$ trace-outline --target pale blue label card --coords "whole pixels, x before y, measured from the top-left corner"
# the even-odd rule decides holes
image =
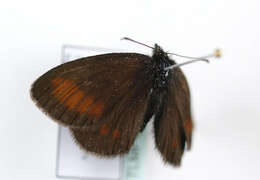
[[[127,156],[124,159],[124,173],[123,171],[124,180],[140,180],[144,179],[144,167],[146,155],[146,144],[147,132],[146,128],[142,133],[139,134],[135,141],[134,145],[131,149]]]

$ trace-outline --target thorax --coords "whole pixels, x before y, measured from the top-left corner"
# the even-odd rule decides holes
[[[169,76],[170,70],[165,70],[165,68],[173,64],[174,63],[170,61],[168,57],[158,56],[153,56],[153,89],[156,90],[156,89],[161,90],[167,87],[168,83]]]

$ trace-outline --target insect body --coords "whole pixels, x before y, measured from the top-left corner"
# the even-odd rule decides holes
[[[146,55],[134,53],[115,53],[86,57],[63,64],[52,69],[37,79],[33,84],[31,90],[31,96],[38,106],[54,120],[60,124],[68,127],[77,143],[85,150],[101,156],[111,156],[122,155],[128,152],[132,146],[138,133],[142,131],[153,115],[154,117],[154,128],[156,147],[160,152],[165,162],[175,166],[179,165],[186,145],[188,149],[191,147],[192,129],[193,126],[190,107],[190,94],[188,85],[184,75],[177,64],[172,60],[168,56],[158,45],[155,45],[152,57]]]

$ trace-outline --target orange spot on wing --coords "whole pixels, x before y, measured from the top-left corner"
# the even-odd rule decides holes
[[[193,128],[193,125],[191,119],[190,119],[186,120],[186,121],[184,125],[185,130],[187,133],[191,133]]]
[[[52,91],[52,95],[54,95],[57,99],[59,101],[62,103],[64,103],[65,106],[72,110],[76,105],[78,105],[84,96],[84,94],[79,88],[74,81],[70,80],[63,79],[63,78],[58,77],[54,79],[53,78],[52,83],[55,89]],[[82,102],[84,103],[79,104],[82,106],[79,106],[78,111],[81,112],[86,109],[87,104],[86,100]]]
[[[104,103],[100,102],[98,102],[94,104],[88,112],[88,114],[96,116],[100,116],[102,114],[104,107]]]
[[[73,109],[79,102],[82,98],[83,98],[84,94],[82,91],[78,90],[79,91],[76,91],[73,95],[68,98],[66,102],[66,106],[70,109]]]
[[[99,132],[102,136],[103,135],[107,134],[109,130],[106,124],[104,124],[101,128]]]
[[[59,99],[62,103],[64,101],[69,97],[75,92],[79,89],[78,88],[75,84],[74,87],[70,88],[69,90],[64,92],[59,98]]]
[[[56,80],[54,84],[54,87],[56,87],[52,93],[53,95],[59,99],[61,95],[74,85],[73,81],[69,80],[65,80],[57,85],[55,83],[58,81]]]
[[[82,113],[86,112],[86,111],[91,104],[93,103],[94,99],[92,96],[87,96],[79,106],[78,105],[77,111],[82,114]]]
[[[172,147],[175,148],[179,147],[178,146],[178,143],[179,141],[175,139],[174,139],[172,143]]]
[[[120,135],[120,131],[116,129],[113,131],[113,138],[115,139],[119,137]]]
[[[57,86],[65,79],[58,77],[54,79],[53,78],[52,83],[56,86]]]

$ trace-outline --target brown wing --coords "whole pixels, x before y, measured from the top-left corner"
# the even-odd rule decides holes
[[[154,124],[155,137],[156,145],[159,151],[160,151],[165,162],[170,163],[177,166],[180,165],[186,142],[188,149],[191,147],[192,129],[192,124],[190,102],[190,95],[188,85],[186,79],[184,75],[180,69],[175,69],[170,71],[169,76],[169,82],[167,92],[164,97],[164,102],[158,114],[156,114]]]
[[[106,117],[110,116],[115,119],[124,118],[122,115],[126,110],[124,106],[129,105],[129,108],[133,108],[132,103],[137,103],[135,101],[140,99],[133,99],[139,97],[144,106],[140,109],[145,111],[145,103],[147,92],[152,83],[152,80],[148,78],[147,65],[151,64],[151,58],[144,55],[132,53],[112,53],[84,58],[63,64],[47,72],[37,80],[36,80],[32,86],[31,93],[32,98],[36,101],[37,105],[52,118],[59,123],[72,128],[94,128],[94,124],[97,124],[97,127],[107,122]],[[134,118],[127,117],[126,120],[129,121],[134,120]],[[123,106],[119,106],[120,102]],[[136,115],[140,118],[141,115]]]
[[[79,128],[70,128],[75,140],[84,150],[95,153],[99,155],[110,156],[127,153],[130,149],[133,144],[137,134],[139,132],[144,120],[144,116],[147,108],[148,96],[148,84],[146,84],[142,81],[140,76],[140,80],[135,81],[135,87],[129,89],[127,93],[113,106],[107,114],[100,119],[103,123],[98,125],[91,129]]]

